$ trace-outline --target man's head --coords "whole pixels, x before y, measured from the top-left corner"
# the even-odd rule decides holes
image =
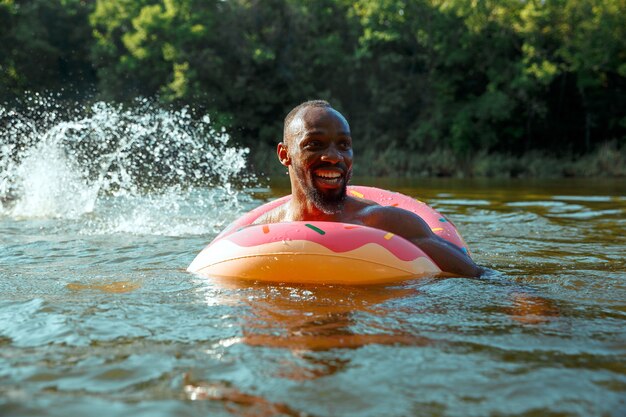
[[[317,100],[303,103],[293,109],[285,119],[283,142],[278,145],[277,152],[280,162],[289,168],[293,198],[305,198],[326,214],[333,214],[342,210],[346,195],[346,187],[352,173],[352,141],[349,126],[345,118],[325,101]]]

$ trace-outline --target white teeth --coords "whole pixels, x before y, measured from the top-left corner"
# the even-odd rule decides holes
[[[324,178],[333,179],[338,178],[342,175],[340,173],[332,171],[320,171],[316,172],[317,177],[318,176]]]

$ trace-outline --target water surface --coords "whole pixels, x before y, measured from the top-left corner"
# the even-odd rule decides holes
[[[16,126],[34,136],[26,143],[5,125],[2,138],[5,165],[0,181],[0,414],[4,416],[130,415],[223,416],[486,416],[619,416],[626,407],[625,331],[626,301],[626,186],[623,181],[354,180],[360,184],[395,189],[429,203],[454,220],[479,262],[495,271],[482,278],[417,279],[390,286],[361,287],[237,284],[196,277],[183,271],[197,253],[230,221],[256,205],[287,192],[284,182],[242,181],[244,151],[228,144],[227,139],[203,126],[174,130],[186,124],[184,115],[163,112],[160,120],[172,143],[157,151],[164,132],[142,132],[138,117],[154,117],[154,109],[125,115],[121,110],[102,105],[88,115],[66,119],[72,129],[54,120]],[[145,149],[143,158],[135,159],[139,149]]]

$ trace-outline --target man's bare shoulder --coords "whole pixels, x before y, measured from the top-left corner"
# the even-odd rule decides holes
[[[368,226],[390,231],[402,236],[411,234],[413,236],[418,235],[429,234],[430,229],[424,221],[416,214],[402,208],[389,206],[375,205],[371,205],[364,208],[361,212],[362,223]]]
[[[383,206],[373,201],[360,198],[347,197],[345,202],[343,211],[335,221],[342,221],[347,223],[362,224],[369,226],[387,230],[392,229],[399,229],[408,224],[412,224],[417,220],[421,220],[418,216],[411,212],[397,207]],[[285,203],[265,213],[255,220],[252,224],[265,224],[289,221],[288,210],[288,204]]]
[[[384,206],[377,203],[367,205],[361,210],[364,216],[373,218],[394,216],[407,217],[414,216],[414,213],[399,207],[389,206]]]
[[[265,213],[255,220],[252,224],[264,224],[277,223],[285,221],[286,217],[286,204],[283,204]]]

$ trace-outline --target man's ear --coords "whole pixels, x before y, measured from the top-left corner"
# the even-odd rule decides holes
[[[277,147],[277,155],[279,160],[281,164],[285,166],[289,166],[291,163],[287,147],[283,142],[280,142]]]

